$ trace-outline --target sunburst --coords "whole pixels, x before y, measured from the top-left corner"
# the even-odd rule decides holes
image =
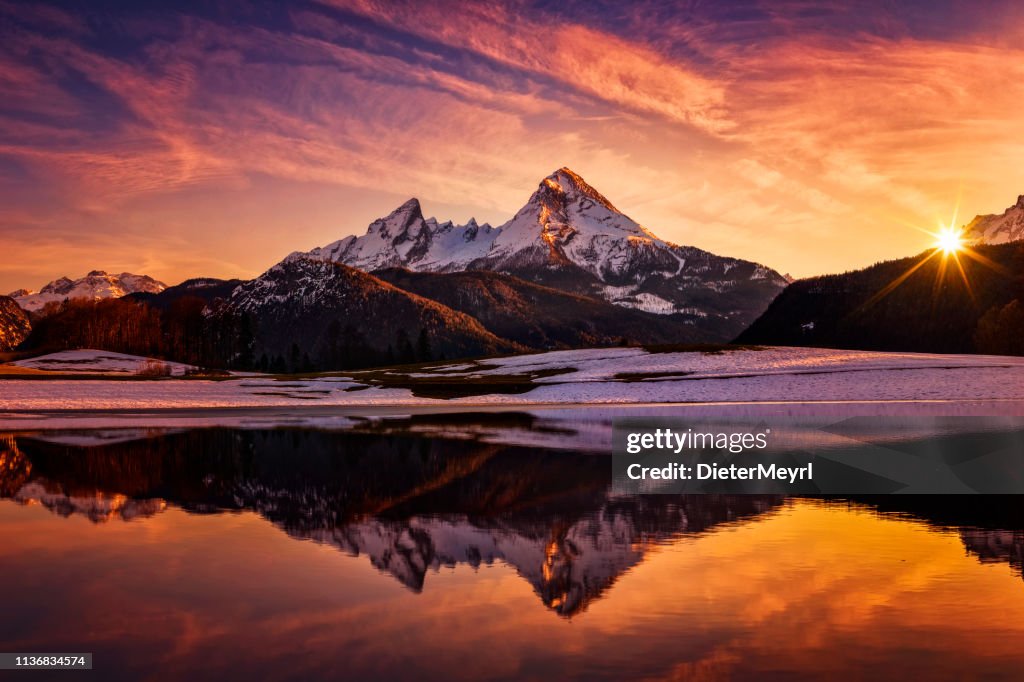
[[[928,235],[934,240],[931,246],[937,252],[941,252],[945,259],[967,249],[968,245],[968,239],[964,228],[958,227],[959,198],[955,204],[951,220],[947,223],[939,222],[937,230],[933,231],[916,228]]]
[[[963,231],[952,227],[945,227],[936,234],[936,240],[934,244],[935,248],[941,250],[947,256],[965,249],[965,240]]]
[[[949,224],[939,223],[938,230],[932,231],[915,226],[914,228],[932,237],[931,250],[909,268],[864,303],[863,308],[869,307],[886,296],[898,287],[933,258],[939,257],[940,261],[932,294],[937,297],[947,274],[949,262],[953,262],[966,290],[972,301],[974,300],[974,291],[960,256],[965,256],[1001,274],[1008,274],[1005,269],[973,248],[976,244],[972,242],[964,229],[956,226],[959,207],[958,201]]]

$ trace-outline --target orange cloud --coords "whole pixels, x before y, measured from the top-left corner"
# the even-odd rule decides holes
[[[883,16],[862,18],[838,3],[810,16],[791,3],[773,3],[736,18],[720,5],[671,16],[665,7],[629,6],[604,23],[573,5],[537,11],[515,3],[476,4],[456,12],[441,4],[332,0],[291,10],[282,24],[227,25],[212,17],[173,15],[148,28],[141,18],[130,25],[141,48],[124,52],[103,49],[85,22],[65,12],[0,5],[11,27],[0,46],[0,95],[17,114],[0,113],[0,198],[14,212],[34,215],[33,231],[54,235],[79,227],[79,246],[88,245],[90,229],[129,230],[154,246],[173,229],[183,250],[162,260],[178,264],[203,262],[200,222],[238,240],[232,273],[257,272],[283,254],[363,230],[371,218],[414,194],[441,218],[503,220],[522,203],[540,177],[563,165],[574,167],[634,218],[666,239],[758,261],[799,276],[841,270],[924,249],[921,233],[898,226],[947,220],[962,186],[964,216],[1001,210],[1024,190],[1019,104],[1024,94],[1024,56],[1014,39],[1022,33],[1008,14],[1001,29],[953,39],[914,35]],[[238,226],[238,213],[249,205],[265,205],[269,177],[288,207]],[[0,217],[0,245],[26,250],[25,224]],[[53,253],[55,271],[34,276],[45,282],[82,259],[70,248]],[[335,208],[307,208],[324,187],[338,188]],[[158,276],[171,280],[208,273],[169,265]],[[862,28],[839,35],[827,25],[837,17]],[[219,206],[192,207],[198,192],[219,197]],[[4,273],[0,291],[26,285],[20,278]]]

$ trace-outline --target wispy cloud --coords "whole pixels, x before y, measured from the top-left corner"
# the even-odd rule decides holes
[[[0,202],[0,244],[21,254],[38,279],[85,268],[81,250],[102,241],[122,261],[171,280],[199,274],[254,272],[296,247],[296,235],[321,242],[364,228],[370,216],[413,194],[463,220],[473,213],[496,221],[516,209],[543,175],[564,164],[575,167],[633,217],[668,239],[758,260],[798,274],[840,269],[917,249],[918,234],[891,228],[948,211],[962,185],[966,210],[999,210],[1024,189],[1019,103],[1024,95],[1021,13],[1001,4],[983,17],[965,5],[880,4],[855,12],[848,3],[738,2],[680,4],[573,2],[537,6],[512,0],[485,4],[324,0],[290,6],[272,17],[240,7],[233,21],[215,12],[135,9],[116,19],[42,5],[0,4]],[[268,206],[268,185],[279,208],[239,225],[238,214],[248,206]],[[229,257],[206,257],[213,234],[238,250]],[[0,290],[21,285],[28,270],[0,275]],[[323,187],[337,188],[336,208],[328,209]],[[48,244],[46,260],[30,255],[40,243]],[[128,236],[107,245],[107,232]]]
[[[446,3],[377,2],[372,0],[325,0],[326,5],[359,14],[379,23],[425,39],[468,50],[497,62],[548,78],[569,89],[573,89],[625,109],[659,114],[675,120],[713,131],[729,126],[729,121],[722,117],[723,89],[721,84],[638,43],[570,21],[533,20],[519,3],[496,3],[464,5],[456,10]]]

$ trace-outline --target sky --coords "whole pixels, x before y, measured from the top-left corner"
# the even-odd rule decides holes
[[[426,213],[442,220],[504,222],[525,202],[543,177],[568,165],[635,220],[666,240],[756,261],[797,277],[844,271],[924,251],[938,222],[1004,211],[1024,189],[1024,2],[862,0],[858,2],[599,0],[468,2],[369,0],[150,2],[0,2],[0,291],[38,287],[60,276],[78,277],[93,269],[148,274],[171,284],[193,276],[253,277],[289,253],[364,232],[369,223],[415,195]]]

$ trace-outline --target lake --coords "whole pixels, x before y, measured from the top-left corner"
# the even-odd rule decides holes
[[[526,414],[369,422],[359,429],[261,428],[148,429],[11,433],[0,436],[0,604],[0,651],[93,653],[96,679],[445,679],[746,679],[756,674],[771,678],[1019,678],[1024,666],[1024,499],[1010,496],[895,496],[850,500],[735,495],[613,495],[607,450],[592,447],[567,424],[536,423]],[[541,445],[485,436],[501,429],[549,434]]]

